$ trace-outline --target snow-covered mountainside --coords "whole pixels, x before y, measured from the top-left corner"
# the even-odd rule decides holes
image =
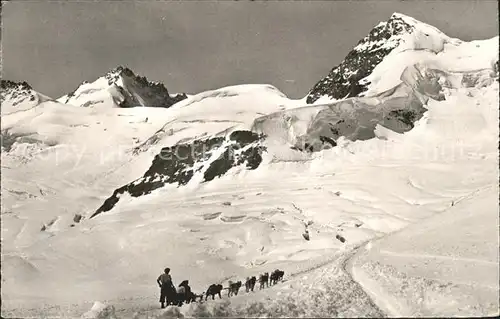
[[[376,57],[378,50],[368,51],[360,43],[360,65],[376,64],[362,78],[366,90],[356,96],[316,100],[313,105],[290,99],[271,85],[236,85],[192,95],[169,107],[72,107],[61,101],[44,101],[28,108],[29,98],[16,106],[23,110],[2,115],[2,136],[8,136],[9,145],[2,145],[2,234],[2,316],[48,316],[102,318],[160,318],[164,316],[211,317],[277,317],[487,316],[499,314],[498,255],[498,165],[499,109],[498,38],[466,42],[450,38],[430,26],[396,13],[380,30],[407,30],[385,44],[399,42],[387,55]],[[239,280],[278,268],[285,270],[285,280],[272,287],[216,301],[159,309],[156,279],[164,267],[171,267],[174,285],[188,279],[194,292],[201,293],[211,284]],[[105,84],[92,92],[90,85],[73,96],[85,105],[84,93],[108,101],[113,98]],[[364,46],[387,48],[373,39]],[[409,32],[403,22],[414,28]]]
[[[145,77],[138,76],[131,70],[125,67],[119,66],[91,83],[84,82],[72,92],[59,98],[58,101],[65,104],[69,104],[86,107],[107,106],[115,106],[124,108],[140,106],[157,107],[164,107],[166,108],[188,97],[184,94],[180,94],[170,95],[166,87],[161,83],[148,81]]]
[[[445,43],[459,43],[459,40],[450,38],[435,28],[405,15],[395,12],[388,21],[380,23],[372,29],[368,35],[364,38],[352,49],[341,63],[332,69],[328,75],[317,83],[307,95],[306,103],[314,103],[319,99],[323,100],[340,99],[350,97],[366,95],[371,82],[369,77],[374,70],[386,57],[390,59],[407,50],[417,51],[421,50],[437,53],[441,52]]]
[[[336,146],[338,139],[342,137],[351,141],[371,139],[375,137],[376,127],[380,125],[399,133],[407,132],[414,127],[414,123],[421,119],[426,110],[424,106],[429,99],[445,100],[441,86],[438,81],[439,75],[431,69],[417,65],[413,65],[406,68],[401,75],[402,83],[394,87],[388,92],[384,92],[372,97],[350,98],[324,105],[318,105],[280,112],[261,117],[254,122],[253,130],[260,133],[269,134],[274,138],[279,138],[280,141],[290,145],[295,149],[311,152],[319,151]]]
[[[72,107],[53,101],[44,102],[33,108],[2,117],[3,152],[2,157],[2,208],[8,211],[14,208],[27,218],[25,227],[39,229],[48,224],[47,231],[71,226],[75,215],[90,217],[116,189],[141,177],[149,170],[161,173],[168,182],[181,180],[175,176],[169,177],[165,174],[177,175],[178,171],[167,170],[163,172],[160,165],[169,161],[154,162],[155,156],[164,153],[170,146],[179,145],[175,150],[182,150],[183,146],[203,152],[196,160],[203,160],[198,163],[177,162],[179,170],[193,166],[197,169],[203,166],[202,171],[219,162],[214,158],[203,161],[211,144],[214,156],[218,156],[221,151],[230,147],[235,156],[233,164],[246,166],[259,156],[251,150],[261,150],[257,145],[238,151],[236,147],[249,144],[243,133],[233,144],[230,140],[225,143],[221,137],[234,130],[248,130],[252,125],[254,119],[260,116],[285,109],[285,105],[296,105],[274,87],[266,85],[242,85],[223,88],[194,95],[170,108],[103,108],[99,109]],[[12,228],[3,233],[4,237],[14,236],[13,246],[36,241],[40,234],[28,231],[17,234]],[[61,208],[67,204],[74,210],[72,214],[61,216],[61,211],[52,209],[53,201],[58,201]],[[152,192],[155,184],[149,178],[143,180],[151,189],[144,188],[144,193]],[[64,189],[69,182],[72,186],[62,193],[53,189]],[[94,185],[89,188],[80,188],[75,185]],[[33,218],[32,211],[44,212]],[[19,180],[31,181],[29,185]],[[248,164],[240,163],[244,158]]]
[[[12,113],[25,110],[34,107],[39,104],[50,99],[50,98],[37,92],[26,82],[17,82],[6,80],[1,80],[0,88],[1,88],[0,94],[1,110],[2,116]]]
[[[157,189],[169,184],[186,185],[191,179],[196,178],[201,182],[206,182],[225,174],[232,168],[245,164],[247,169],[256,169],[262,161],[262,153],[266,148],[259,143],[264,138],[250,131],[233,131],[226,137],[215,137],[194,141],[188,144],[176,144],[175,146],[163,148],[155,157],[151,166],[141,178],[114,191],[113,195],[108,199],[104,203],[90,218],[94,217],[103,212],[111,210],[118,201],[120,196],[126,192],[132,196],[137,197],[148,194]]]

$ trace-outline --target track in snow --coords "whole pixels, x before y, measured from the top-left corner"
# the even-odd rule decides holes
[[[358,284],[380,310],[390,317],[404,317],[420,315],[430,315],[420,312],[426,310],[416,310],[413,305],[407,304],[405,300],[392,295],[391,292],[387,292],[376,279],[372,278],[364,271],[360,269],[355,269],[355,262],[357,258],[371,249],[374,244],[392,235],[405,231],[407,227],[377,238],[371,239],[353,249],[352,253],[347,257],[344,266],[344,270],[348,273],[352,280]],[[498,263],[483,260],[475,258],[454,257],[431,254],[415,254],[400,252],[393,252],[386,250],[377,250],[377,254],[395,257],[425,259],[434,259],[452,261],[456,263],[465,262],[498,267]],[[459,203],[465,200],[474,198],[480,192],[491,188],[493,186],[486,186],[475,190],[461,197],[454,201],[454,205],[432,217],[436,217],[447,212]],[[498,291],[498,287],[483,286],[483,287]],[[458,284],[470,285],[470,283],[461,283],[454,280],[453,283]],[[443,279],[443,283],[447,281]],[[443,286],[449,285],[450,283]]]

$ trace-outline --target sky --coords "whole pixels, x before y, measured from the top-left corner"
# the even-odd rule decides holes
[[[498,35],[498,2],[493,0],[404,1],[400,0],[332,1],[195,1],[184,2],[164,1],[84,1],[46,2],[25,0],[2,3],[2,78],[16,81],[27,81],[39,92],[55,98],[72,91],[83,81],[92,81],[119,65],[124,65],[150,80],[163,82],[171,93],[183,92],[196,93],[229,85],[257,83],[272,84],[291,98],[301,98],[343,58],[378,22],[387,20],[393,12],[400,12],[437,27],[447,35],[465,40],[484,39]]]

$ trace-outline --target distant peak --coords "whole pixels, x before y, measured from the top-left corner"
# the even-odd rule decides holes
[[[333,68],[328,75],[317,83],[308,94],[306,101],[312,104],[322,96],[327,96],[334,99],[342,99],[348,97],[359,96],[368,89],[369,82],[361,83],[359,81],[370,75],[378,64],[395,49],[402,45],[406,48],[412,48],[416,45],[421,46],[426,46],[437,45],[442,39],[450,39],[436,28],[399,12],[394,12],[388,20],[379,23],[371,29],[367,36],[360,40],[340,64]],[[419,42],[422,34],[435,40],[434,42],[430,41],[423,41]]]
[[[395,12],[391,15],[391,16],[387,22],[390,23],[398,22],[403,23],[413,28],[428,27],[435,29],[440,32],[437,28],[434,27],[416,19],[412,17],[401,13]]]
[[[107,74],[117,74],[121,75],[121,74],[129,76],[134,76],[135,74],[132,70],[125,66],[120,65],[115,68],[109,71]]]
[[[169,107],[175,103],[187,97],[185,94],[178,94],[174,96],[170,96],[166,87],[160,82],[149,81],[146,77],[135,73],[129,68],[123,65],[118,65],[91,83],[86,82],[81,84],[73,91],[64,97],[64,103],[88,106],[100,103],[103,103],[102,94],[95,95],[94,92],[104,92],[112,98],[112,102],[120,107],[148,106],[155,107]]]
[[[403,19],[413,19],[413,20],[415,19],[411,17],[404,14],[398,12],[394,12],[391,16],[390,19],[398,18]]]
[[[410,17],[403,14],[397,13],[393,13],[390,18],[386,21],[385,25],[387,25],[384,27],[391,29],[391,33],[395,35],[400,34],[406,32],[411,33],[414,29],[415,25],[419,22],[413,18]]]
[[[0,100],[2,103],[2,112],[4,112],[4,104],[6,103],[11,106],[14,107],[26,101],[38,103],[43,99],[49,99],[46,97],[41,95],[32,88],[26,81],[18,82],[7,80],[1,80],[0,87],[1,87],[0,94]]]
[[[127,67],[120,65],[119,66],[107,72],[104,76],[108,81],[108,84],[111,85],[115,83],[121,76],[134,77],[136,76],[134,72],[130,69]]]
[[[3,80],[2,78],[0,86],[3,92],[5,90],[16,89],[16,88],[25,90],[27,91],[32,90],[32,88],[26,81],[18,82],[7,80]]]
[[[109,85],[115,84],[120,77],[124,77],[133,79],[145,85],[150,85],[163,86],[162,82],[153,81],[149,81],[145,76],[141,76],[135,73],[129,68],[125,66],[119,65],[119,66],[107,72],[104,77],[108,80]]]

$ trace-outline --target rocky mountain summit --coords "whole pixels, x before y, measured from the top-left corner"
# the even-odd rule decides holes
[[[146,77],[136,75],[130,68],[119,66],[91,83],[87,82],[83,82],[73,91],[58,100],[65,104],[71,104],[79,106],[88,107],[95,106],[101,104],[111,104],[117,107],[125,108],[138,106],[157,107],[163,107],[167,108],[180,101],[188,97],[184,94],[170,95],[167,89],[162,83],[149,81]]]
[[[367,36],[360,40],[356,46],[350,51],[341,63],[333,68],[326,77],[319,81],[309,92],[306,100],[308,104],[313,103],[323,96],[327,96],[334,99],[340,99],[357,96],[366,90],[370,83],[360,83],[361,80],[371,74],[374,69],[379,63],[405,40],[406,36],[416,32],[420,25],[426,25],[402,14],[395,13],[385,22],[381,22],[371,30]]]

